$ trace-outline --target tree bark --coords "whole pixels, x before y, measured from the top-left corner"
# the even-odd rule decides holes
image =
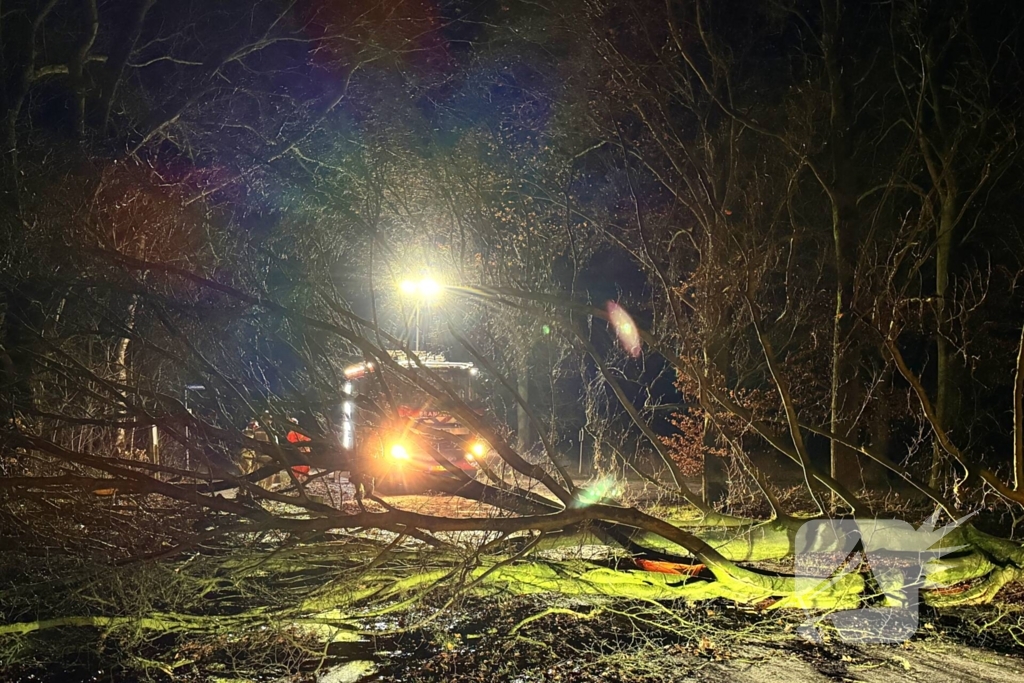
[[[529,349],[526,345],[517,352],[516,363],[516,389],[525,404],[529,402],[530,365],[530,356]],[[523,403],[516,402],[517,428],[517,449],[522,453],[528,452],[533,442],[530,417]]]

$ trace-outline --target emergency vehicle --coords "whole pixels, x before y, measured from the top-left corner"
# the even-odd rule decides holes
[[[346,397],[335,420],[340,444],[350,466],[350,479],[355,487],[376,488],[383,492],[415,492],[429,489],[431,480],[437,477],[461,479],[456,470],[474,479],[478,471],[477,462],[491,454],[490,446],[459,421],[447,405],[419,389],[390,376],[381,378],[373,362],[350,365],[344,372]],[[438,354],[420,354],[420,364],[438,377],[466,404],[477,412],[482,412],[476,392],[478,370],[472,363],[448,361]],[[416,362],[399,352],[391,352],[392,359],[402,367],[417,368]]]

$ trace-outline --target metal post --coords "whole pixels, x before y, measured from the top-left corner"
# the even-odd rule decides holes
[[[581,428],[579,434],[579,466],[578,470],[580,475],[582,476],[583,470],[583,462],[584,440],[585,437],[583,428]]]

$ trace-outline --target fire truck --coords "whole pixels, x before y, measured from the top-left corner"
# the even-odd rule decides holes
[[[448,405],[418,388],[391,376],[382,377],[372,361],[352,365],[345,369],[345,398],[335,419],[340,445],[350,466],[350,480],[360,496],[363,491],[376,489],[384,493],[413,493],[427,490],[440,478],[464,480],[458,472],[475,479],[479,463],[492,453],[490,446],[459,421]],[[483,413],[477,395],[478,370],[472,363],[449,361],[437,354],[419,356],[419,365],[400,352],[391,352],[392,360],[400,366],[416,369],[421,365],[438,378],[475,412]]]

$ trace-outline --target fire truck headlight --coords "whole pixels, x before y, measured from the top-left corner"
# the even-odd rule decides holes
[[[484,456],[487,451],[487,444],[481,441],[477,441],[472,443],[466,455],[466,459],[471,461]]]
[[[395,443],[390,450],[390,455],[393,459],[400,460],[408,460],[410,456],[405,446],[400,443]]]

